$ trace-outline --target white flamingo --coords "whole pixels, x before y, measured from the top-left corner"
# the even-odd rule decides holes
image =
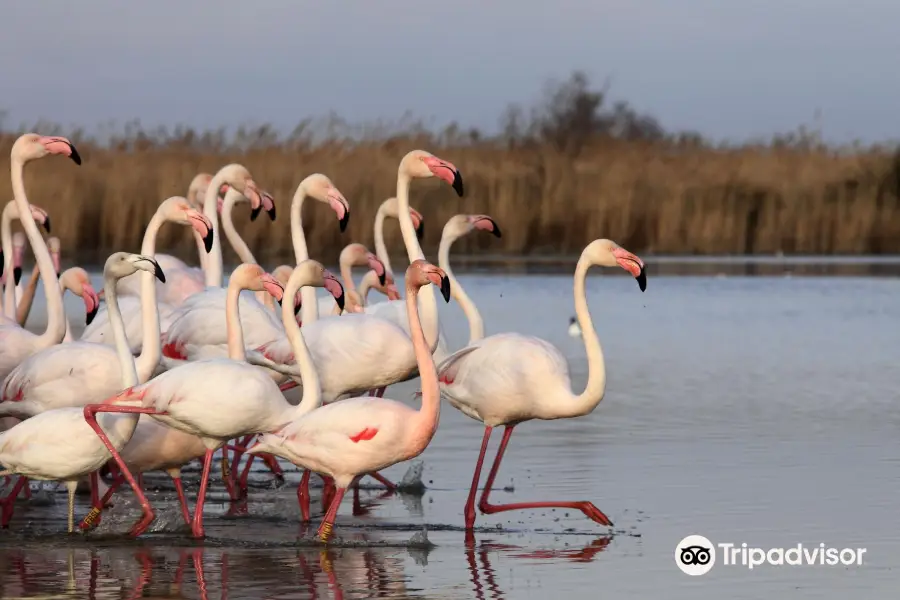
[[[0,435],[0,462],[6,469],[0,475],[21,475],[12,491],[2,502],[2,526],[7,526],[12,514],[13,504],[26,479],[64,481],[68,489],[68,532],[74,530],[74,495],[79,479],[91,473],[96,494],[96,471],[110,458],[110,454],[84,419],[83,408],[61,408],[44,412],[18,424]],[[114,279],[139,269],[147,272],[149,277],[165,278],[156,262],[150,257],[121,252],[114,254],[107,260],[104,269],[104,285],[108,301],[118,326],[116,330],[119,376],[118,389],[135,385],[138,381],[134,360],[125,342],[123,328],[115,307],[115,294]],[[114,447],[120,448],[129,442],[140,415],[110,415],[101,416],[100,424]],[[152,280],[147,287],[153,291]]]
[[[305,469],[328,475],[336,482],[337,490],[318,532],[319,539],[328,542],[336,514],[347,488],[362,475],[380,470],[418,456],[429,444],[437,428],[440,409],[440,399],[435,365],[418,316],[417,294],[420,287],[430,284],[440,287],[445,300],[449,300],[450,285],[441,269],[420,259],[414,260],[406,272],[407,303],[414,348],[422,383],[422,406],[418,411],[399,401],[369,396],[351,398],[307,412],[278,431],[262,435],[257,445],[247,451],[252,454],[268,453],[280,456]],[[310,366],[308,353],[302,350],[295,353],[305,367],[304,380],[308,382],[303,394],[310,388],[315,389],[315,369]]]
[[[48,323],[44,334],[36,335],[15,324],[0,324],[0,378],[5,378],[13,368],[33,353],[60,343],[65,335],[65,316],[58,281],[48,249],[38,230],[25,194],[24,181],[24,167],[26,163],[53,154],[60,154],[70,157],[76,164],[80,164],[81,159],[71,142],[62,137],[44,137],[30,132],[19,137],[11,148],[11,177],[14,196],[19,212],[21,224],[29,241],[34,256],[39,267],[47,301]]]
[[[384,223],[386,218],[399,219],[399,201],[396,196],[387,199],[382,202],[377,211],[374,222],[374,241],[375,253],[385,266],[386,271],[393,277],[394,275],[391,265],[390,258],[384,239]],[[424,234],[424,219],[420,212],[411,206],[409,210],[417,238],[420,242]]]
[[[206,447],[201,483],[192,523],[192,532],[197,537],[203,537],[203,506],[214,452],[229,440],[245,435],[273,431],[290,421],[300,408],[288,404],[275,383],[264,372],[245,361],[243,334],[241,326],[239,297],[242,289],[257,291],[266,290],[280,299],[284,292],[279,283],[258,265],[242,264],[233,272],[229,282],[226,305],[229,357],[194,361],[167,371],[147,383],[130,388],[115,398],[103,403],[85,407],[85,418],[107,445],[126,479],[140,500],[145,514],[131,531],[137,536],[152,522],[154,515],[152,508],[114,447],[96,424],[96,414],[106,412],[124,412],[148,414],[166,425],[200,437]],[[344,294],[340,283],[318,263],[306,260],[303,265],[306,285],[325,287],[338,299]],[[281,309],[293,323],[293,307],[289,304]]]
[[[307,316],[307,300],[304,295],[302,308],[304,335],[317,368],[322,388],[323,402],[327,404],[345,396],[359,394],[386,386],[413,378],[417,375],[417,362],[410,336],[394,323],[368,313],[345,315],[317,320],[317,306],[313,298],[313,315]],[[398,171],[399,222],[410,260],[425,258],[416,236],[408,204],[408,194],[411,178],[437,177],[451,184],[458,194],[463,194],[462,177],[452,164],[422,150],[413,150],[402,159]],[[291,376],[297,383],[302,385],[302,377],[294,362],[293,351],[285,339],[281,338],[246,354],[250,362]],[[438,340],[437,306],[433,288],[427,288],[422,295],[422,311],[426,337],[433,349]]]
[[[590,266],[621,267],[637,279],[641,292],[647,287],[643,260],[610,240],[600,239],[592,242],[584,249],[575,269],[574,284],[574,299],[577,317],[582,329],[588,361],[588,380],[585,390],[577,395],[572,391],[566,360],[556,348],[542,339],[514,333],[496,334],[476,341],[453,354],[437,367],[441,392],[456,409],[485,425],[484,437],[464,513],[466,530],[472,530],[475,518],[475,498],[487,445],[494,427],[505,426],[504,434],[479,502],[480,511],[487,514],[520,509],[553,507],[579,510],[596,522],[608,526],[612,524],[608,517],[590,502],[537,502],[497,505],[489,503],[489,496],[505,450],[515,426],[530,419],[549,420],[582,416],[591,413],[604,396],[606,377],[603,353],[589,313],[585,292],[585,279]]]
[[[3,316],[10,320],[15,318],[15,307],[18,300],[17,294],[21,291],[20,285],[22,272],[22,263],[24,252],[25,238],[21,231],[13,235],[11,231],[11,224],[13,220],[19,219],[19,209],[14,199],[6,204],[0,216],[0,274],[4,274],[3,303]],[[45,210],[35,205],[30,205],[30,213],[34,221],[41,224],[49,234],[49,218]],[[10,277],[5,276],[9,273]]]
[[[117,347],[102,343],[78,341],[54,346],[33,354],[14,369],[0,385],[0,414],[26,419],[46,410],[67,406],[80,406],[106,398],[118,391],[121,369]],[[142,307],[143,347],[135,362],[139,381],[147,381],[155,371],[160,358],[159,324],[156,300],[156,287],[152,278],[144,278],[141,303]],[[193,227],[205,237],[213,235],[207,218],[189,206],[183,197],[172,197],[162,203],[146,229],[141,252],[145,256],[153,256],[157,233],[164,222],[172,222]],[[107,314],[113,326],[113,337],[118,325],[112,318],[121,319],[117,303],[115,316],[109,309]]]
[[[352,266],[368,266],[380,280],[383,285],[386,274],[386,268],[382,261],[362,244],[358,243],[351,243],[343,248],[339,257],[340,274],[344,288],[346,298],[344,308],[345,312],[363,312],[363,307],[352,274]],[[337,308],[333,299],[329,298],[318,298],[318,310],[320,314],[340,314],[334,312]]]

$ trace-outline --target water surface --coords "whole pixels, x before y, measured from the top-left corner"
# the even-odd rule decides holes
[[[114,534],[66,537],[63,490],[19,504],[11,529],[0,533],[0,586],[3,597],[430,598],[782,598],[889,597],[900,582],[900,533],[895,526],[900,495],[897,391],[900,380],[900,280],[892,277],[679,277],[651,274],[645,294],[626,276],[591,276],[588,285],[589,301],[604,349],[608,379],[606,398],[591,415],[575,420],[525,423],[515,431],[492,497],[497,503],[536,500],[592,500],[616,522],[610,531],[567,509],[478,515],[474,540],[465,540],[462,513],[483,429],[445,403],[437,435],[422,457],[424,494],[382,495],[375,483],[360,492],[357,504],[349,493],[337,519],[338,543],[325,552],[311,538],[316,530],[299,525],[293,470],[286,485],[276,490],[266,472],[256,472],[247,506],[229,506],[217,478],[207,506],[207,541],[198,545],[182,530],[166,478],[147,476],[160,517],[155,532],[136,542]],[[556,345],[568,359],[575,389],[585,385],[587,365],[581,340],[566,335],[572,308],[570,275],[497,276],[460,272],[459,277],[481,309],[488,333],[513,331],[540,336]],[[797,545],[868,548],[863,566],[737,567],[717,564],[707,576],[689,577],[675,567],[676,543],[689,534],[765,548]],[[468,333],[458,305],[441,306],[442,323],[453,349],[464,344]],[[107,529],[127,529],[138,511],[125,492],[107,517]],[[389,388],[387,396],[413,403],[414,382]],[[403,479],[408,463],[384,471],[391,479]],[[186,475],[189,497],[196,489],[196,472]],[[319,491],[313,491],[313,514],[319,519]],[[81,302],[67,301],[74,323]],[[79,497],[77,515],[85,514],[87,499]],[[501,433],[496,432],[488,457],[492,457]],[[432,547],[421,544],[423,528]]]

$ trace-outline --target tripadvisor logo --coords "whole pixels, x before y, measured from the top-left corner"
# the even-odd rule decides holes
[[[751,570],[762,565],[781,566],[860,566],[867,548],[841,548],[829,547],[822,543],[815,545],[805,545],[801,543],[787,548],[780,547],[767,549],[749,546],[745,543],[725,543],[713,544],[708,538],[698,535],[689,535],[678,543],[675,550],[675,563],[681,571],[692,576],[703,575],[710,571],[717,561],[717,553],[720,558],[720,564],[727,566],[743,566]]]

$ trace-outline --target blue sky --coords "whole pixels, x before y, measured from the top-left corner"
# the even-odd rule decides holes
[[[608,77],[613,95],[657,116],[667,128],[697,130],[716,139],[742,139],[814,124],[816,111],[826,138],[840,141],[900,138],[898,57],[900,53],[900,2],[889,0],[631,0],[338,0],[313,2],[302,0],[156,0],[142,3],[114,0],[10,2],[3,4],[4,34],[0,39],[0,110],[7,111],[7,123],[33,122],[39,118],[96,129],[103,122],[140,118],[144,124],[213,126],[269,122],[288,130],[303,118],[335,112],[352,121],[397,119],[408,110],[437,124],[453,121],[493,130],[507,103],[537,101],[547,78],[565,78],[573,69],[583,69],[600,85]]]

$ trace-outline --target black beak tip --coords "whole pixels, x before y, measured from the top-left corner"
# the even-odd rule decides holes
[[[99,309],[99,305],[95,307],[86,315],[86,325],[90,325],[98,313]]]
[[[454,178],[452,186],[460,198],[464,195],[464,189],[463,180],[461,175],[459,171],[454,172]]]
[[[207,253],[211,252],[213,244],[214,234],[213,229],[209,229],[207,235],[203,238],[204,244],[205,249]]]
[[[281,307],[283,304],[283,295],[282,298],[276,300]]]
[[[48,234],[52,233],[51,232],[51,225],[49,216],[45,218],[43,225],[43,227],[47,233]]]
[[[636,279],[638,283],[640,289],[643,293],[646,289],[647,282],[644,268],[642,267],[640,272]]]
[[[14,282],[16,286],[20,283],[22,275],[22,268],[18,266],[16,266],[13,271],[14,277]]]
[[[335,297],[335,300],[340,311],[344,311],[345,301],[345,295],[346,294],[342,293],[340,295]]]
[[[294,310],[294,314],[295,316],[300,313],[301,309],[301,305],[295,305]]]
[[[419,225],[416,229],[416,233],[417,239],[421,241],[423,239],[424,235],[424,222],[420,221]]]
[[[451,286],[450,281],[448,277],[444,276],[441,280],[441,284],[440,289],[441,289],[441,293],[445,301],[449,303],[450,299],[451,291]]]
[[[250,217],[251,221],[255,221],[259,215],[262,209],[262,208],[261,204],[260,206],[251,210],[251,214]]]
[[[273,207],[267,211],[267,213],[270,217],[270,221],[275,221],[276,219],[276,209],[273,205]]]
[[[349,221],[350,215],[349,211],[346,211],[339,221],[340,231],[343,233],[346,229]]]
[[[69,145],[71,151],[70,158],[74,161],[76,165],[82,165],[82,160],[77,150],[74,145],[70,144]]]
[[[166,279],[164,272],[158,264],[154,264],[154,275],[160,282],[165,283]]]
[[[386,272],[382,272],[378,277],[379,278],[379,282],[381,286],[384,286],[386,281]]]
[[[492,220],[491,222],[493,226],[492,234],[496,237],[498,238],[502,238],[502,234],[500,229],[498,225]]]

